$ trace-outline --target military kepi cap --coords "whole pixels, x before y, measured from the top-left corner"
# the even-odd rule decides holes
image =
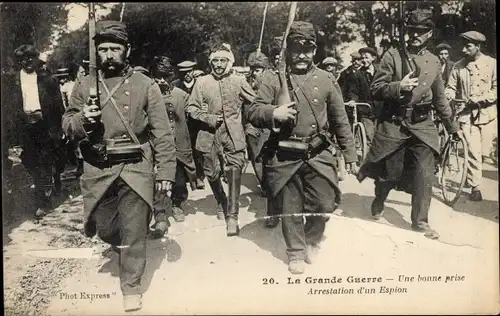
[[[95,44],[98,45],[104,42],[114,42],[126,45],[128,44],[128,35],[125,24],[117,21],[106,20],[104,21],[100,21],[96,23],[96,34],[94,37]]]
[[[460,37],[468,41],[477,43],[481,43],[486,41],[486,37],[481,33],[476,31],[469,31],[459,35],[459,37]]]
[[[438,45],[437,44],[436,49],[437,51],[446,50],[451,50],[451,46],[445,43],[442,43]]]
[[[196,62],[190,61],[184,61],[178,64],[177,63],[178,70],[181,72],[187,72],[193,70],[193,69],[196,65]]]
[[[316,46],[316,33],[312,24],[308,22],[302,21],[294,21],[291,26],[289,33],[287,37],[287,42],[298,43],[298,44]]]
[[[414,9],[410,14],[407,21],[407,25],[408,27],[425,29],[431,29],[435,26],[432,20],[433,15],[431,10],[427,9]]]
[[[257,52],[252,52],[249,56],[247,60],[247,64],[251,67],[257,67],[266,68],[270,67],[270,63],[268,57],[261,52],[257,55]]]
[[[364,47],[358,50],[359,54],[368,53],[375,57],[377,57],[377,52],[374,48],[368,47]]]

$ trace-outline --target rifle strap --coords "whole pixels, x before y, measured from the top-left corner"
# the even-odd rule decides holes
[[[106,99],[104,101],[101,105],[101,110],[106,106],[116,92],[127,79],[132,76],[134,72],[132,71],[130,71],[127,75],[123,77],[121,81],[112,88],[110,92],[108,88],[105,84],[103,79],[101,75],[99,73],[99,80],[103,85],[106,91],[107,95]]]
[[[314,108],[312,105],[311,101],[305,92],[302,88],[305,83],[306,83],[313,71],[311,71],[306,77],[303,82],[302,82],[296,86],[298,87],[293,90],[293,94],[296,94],[298,90],[300,90],[308,102],[307,102],[312,112],[316,122],[316,127],[317,133],[320,133],[320,126],[318,118]],[[291,78],[288,74],[287,76],[287,80],[290,80],[291,83]]]

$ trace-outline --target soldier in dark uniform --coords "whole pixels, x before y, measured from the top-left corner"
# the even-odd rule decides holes
[[[60,192],[62,187],[61,174],[64,170],[64,161],[61,154],[63,147],[63,134],[61,126],[61,118],[64,112],[64,107],[57,80],[46,71],[42,69],[39,63],[39,51],[32,45],[22,45],[13,52],[19,67],[14,73],[4,75],[1,86],[2,90],[2,117],[9,118],[8,122],[4,125],[11,136],[18,139],[22,149],[21,160],[23,165],[33,179],[35,187],[34,196],[36,209],[35,216],[40,217],[45,215],[51,207],[51,197],[53,193]]]
[[[248,122],[245,126],[245,131],[247,142],[247,150],[249,154],[249,157],[262,190],[262,194],[267,197],[267,182],[263,176],[262,156],[260,155],[262,147],[268,139],[270,134],[270,130],[265,128],[257,128]],[[274,72],[267,56],[261,53],[257,57],[254,52],[249,57],[247,62],[251,70],[251,84],[254,91],[258,92],[258,88],[263,76],[268,72]],[[272,205],[276,202],[271,198],[267,198],[267,210],[266,227],[273,228],[279,224],[280,218],[277,212],[280,209]]]
[[[70,106],[63,117],[63,130],[72,141],[80,141],[80,146],[85,162],[81,183],[84,205],[85,219],[85,234],[90,237],[96,234],[104,241],[112,245],[119,254],[120,282],[126,312],[142,308],[141,281],[146,263],[146,238],[153,202],[153,194],[155,190],[169,195],[175,178],[176,163],[174,139],[159,86],[151,79],[131,68],[126,61],[131,49],[125,24],[114,21],[99,21],[96,26],[97,35],[93,38],[100,61],[100,79],[98,88],[100,103],[99,107],[89,102],[89,88],[91,83],[89,76],[82,78],[81,83],[76,83],[70,102]],[[105,160],[96,149],[100,148],[99,143],[108,143],[112,140],[135,139],[140,143],[140,151],[129,160],[117,161],[110,155]],[[154,171],[154,161],[157,167],[156,182]],[[126,125],[130,126],[132,133],[128,133]]]
[[[411,195],[411,226],[413,230],[425,233],[426,237],[433,239],[439,238],[439,234],[428,225],[428,215],[432,194],[435,160],[439,152],[438,134],[430,114],[432,104],[442,121],[448,132],[456,137],[457,127],[452,120],[452,112],[444,93],[444,85],[438,58],[426,49],[428,41],[432,36],[433,29],[432,14],[431,10],[417,9],[410,14],[406,29],[409,39],[407,43],[407,51],[392,49],[386,52],[371,86],[374,100],[384,101],[378,116],[378,122],[371,148],[360,169],[358,176],[359,182],[368,177],[375,179],[375,198],[371,206],[371,211],[374,219],[378,219],[383,215],[384,203],[391,189],[404,190]]]
[[[154,58],[152,72],[153,77],[161,89],[167,112],[173,132],[176,147],[177,167],[175,174],[175,183],[172,189],[172,196],[169,198],[164,195],[155,195],[154,205],[155,225],[155,231],[158,238],[164,235],[168,226],[167,213],[172,213],[175,221],[180,222],[184,221],[185,215],[181,204],[186,201],[188,197],[187,181],[189,182],[192,190],[196,190],[196,170],[193,160],[191,143],[187,124],[185,111],[189,95],[180,89],[172,86],[171,83],[175,75],[174,68],[170,59],[165,56],[158,56]]]
[[[303,273],[305,268],[304,262],[311,263],[322,239],[326,221],[325,213],[331,213],[340,199],[337,174],[331,148],[333,135],[336,135],[340,146],[344,152],[349,169],[356,167],[356,157],[353,137],[339,88],[333,75],[314,66],[313,59],[316,52],[316,35],[312,24],[305,22],[293,22],[287,40],[286,62],[288,69],[289,87],[292,103],[276,106],[281,89],[278,74],[269,72],[262,80],[255,102],[249,107],[246,114],[252,125],[273,130],[262,151],[264,168],[271,194],[270,198],[279,200],[282,214],[282,225],[289,261],[289,271],[293,273]],[[302,216],[304,212],[308,215],[304,226]]]
[[[199,131],[196,142],[196,149],[203,152],[203,163],[205,174],[208,179],[218,205],[218,219],[226,219],[227,235],[234,236],[239,234],[238,218],[239,214],[239,201],[242,170],[246,162],[245,155],[246,144],[242,118],[242,107],[252,102],[255,95],[245,77],[234,74],[231,70],[234,62],[234,56],[228,44],[223,43],[215,45],[209,58],[212,69],[211,73],[198,79],[189,98],[187,110],[191,117],[205,124],[210,128]],[[229,196],[228,200],[221,183],[221,167],[219,161],[221,155],[225,156],[225,169],[227,173]]]

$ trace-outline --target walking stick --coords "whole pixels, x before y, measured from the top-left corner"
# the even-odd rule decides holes
[[[263,36],[264,29],[265,25],[266,14],[267,12],[268,2],[265,2],[265,6],[263,14],[263,18],[260,35],[258,47],[256,54],[256,57],[258,57],[261,52],[261,47]]]

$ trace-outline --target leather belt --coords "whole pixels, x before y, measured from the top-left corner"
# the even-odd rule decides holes
[[[292,136],[288,137],[288,139],[287,140],[300,142],[304,143],[308,143],[312,141],[312,140],[318,136],[318,134],[314,134],[314,135],[302,137]]]

